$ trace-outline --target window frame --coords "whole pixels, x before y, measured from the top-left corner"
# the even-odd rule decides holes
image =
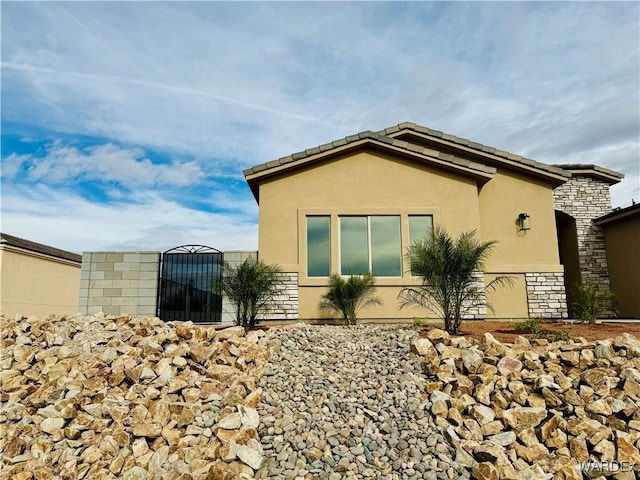
[[[332,226],[331,215],[305,215],[305,242],[306,261],[304,266],[306,275],[309,278],[327,278],[331,275],[332,257]],[[311,275],[310,272],[309,239],[309,218],[326,218],[328,222],[328,275]]]
[[[368,271],[377,278],[389,278],[391,279],[402,278],[404,273],[403,259],[402,238],[402,214],[385,214],[359,215],[348,214],[344,215],[338,215],[338,243],[339,247],[338,256],[338,266],[337,270],[341,276],[348,276],[350,273],[344,273],[343,268],[342,229],[342,218],[365,218],[367,225],[366,231],[367,237],[367,253]],[[388,217],[397,219],[397,227],[399,250],[399,275],[376,275],[373,270],[374,266],[374,254],[372,228],[372,219],[376,217]]]
[[[434,227],[440,223],[441,213],[441,208],[436,206],[422,206],[418,207],[402,207],[398,208],[380,207],[361,208],[357,207],[332,207],[298,208],[297,213],[298,220],[297,225],[298,236],[297,241],[297,263],[285,267],[299,273],[298,283],[300,287],[326,287],[328,277],[308,277],[307,270],[306,216],[330,216],[330,230],[331,274],[340,273],[340,234],[339,217],[344,216],[400,216],[400,243],[402,263],[402,277],[376,277],[376,286],[381,287],[400,287],[419,284],[419,278],[412,276],[406,255],[409,244],[409,215],[420,215],[431,216]]]

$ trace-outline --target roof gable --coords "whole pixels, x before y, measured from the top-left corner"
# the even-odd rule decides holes
[[[556,186],[561,184],[571,177],[571,173],[560,167],[544,163],[503,150],[440,131],[431,129],[409,122],[405,122],[385,129],[378,133],[394,138],[403,137],[410,138],[418,142],[424,142],[435,147],[446,147],[449,151],[458,152],[462,156],[471,156],[485,162],[547,178]]]
[[[259,185],[262,180],[287,173],[316,164],[357,149],[372,148],[395,153],[416,162],[445,170],[472,177],[482,184],[490,180],[496,169],[490,166],[458,157],[447,153],[427,148],[398,139],[387,137],[373,131],[366,131],[360,133],[281,158],[273,161],[258,165],[244,171],[245,177],[251,188],[255,198],[259,199]]]
[[[549,182],[554,187],[562,184],[572,176],[571,172],[558,166],[550,165],[449,134],[408,122],[404,122],[377,132],[365,131],[246,169],[243,173],[256,199],[259,199],[259,185],[263,180],[295,171],[297,169],[310,167],[314,162],[325,161],[353,149],[370,147],[395,152],[414,161],[466,175],[476,178],[481,184],[490,180],[499,167],[518,171]]]

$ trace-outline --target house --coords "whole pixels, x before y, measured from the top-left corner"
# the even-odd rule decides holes
[[[634,204],[629,207],[618,209],[596,219],[593,224],[603,230],[606,243],[607,262],[609,270],[611,290],[617,294],[619,316],[640,318],[640,204]]]
[[[11,318],[17,314],[45,316],[52,314],[72,314],[78,312],[78,294],[82,259],[80,255],[3,233],[0,233],[0,312]]]
[[[411,123],[403,123],[378,132],[367,131],[250,168],[243,173],[259,206],[259,259],[282,267],[287,286],[282,300],[297,307],[286,315],[316,320],[329,315],[318,307],[330,274],[371,271],[376,278],[377,292],[384,304],[363,311],[363,317],[381,319],[411,318],[424,312],[410,308],[400,310],[397,296],[402,287],[419,283],[412,277],[405,255],[410,243],[426,235],[434,225],[441,225],[452,235],[475,229],[481,241],[498,241],[477,281],[486,283],[498,275],[510,275],[514,285],[487,294],[493,310],[478,309],[471,314],[475,318],[565,318],[569,314],[567,294],[579,280],[593,280],[608,286],[609,278],[603,232],[592,220],[611,211],[609,187],[622,179],[622,174],[594,165],[554,166]]]

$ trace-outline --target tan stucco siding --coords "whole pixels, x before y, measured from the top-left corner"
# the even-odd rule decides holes
[[[526,282],[524,274],[512,273],[487,273],[485,276],[485,283],[488,284],[492,281],[499,275],[503,275],[510,278],[511,286],[500,286],[487,292],[487,302],[492,308],[487,309],[487,318],[502,319],[524,318],[528,317],[528,308]]]
[[[10,318],[16,314],[46,316],[52,314],[72,314],[78,312],[78,295],[80,280],[81,266],[64,260],[57,260],[33,253],[16,251],[2,248],[0,252],[0,311]]]
[[[611,284],[611,290],[617,295],[619,303],[619,313],[621,317],[631,317],[640,318],[640,250],[638,246],[640,242],[640,214],[621,222],[604,225],[606,248]]]
[[[331,272],[340,270],[339,234],[339,218],[343,215],[399,215],[401,224],[401,246],[403,255],[408,247],[408,216],[412,214],[433,215],[434,225],[444,227],[454,238],[463,231],[476,230],[481,240],[499,240],[487,261],[485,282],[491,281],[499,273],[513,277],[513,287],[489,293],[488,300],[495,308],[487,317],[500,318],[527,318],[529,314],[526,273],[537,272],[563,272],[559,260],[553,200],[552,185],[508,170],[500,170],[481,188],[474,178],[418,163],[393,154],[368,149],[355,152],[264,180],[260,183],[259,256],[264,262],[279,264],[283,271],[299,273],[299,317],[304,318],[324,318],[329,314],[318,309],[320,296],[326,291],[327,278],[308,278],[306,270],[306,216],[311,215],[329,215],[331,220]],[[417,284],[417,280],[411,277],[405,260],[402,277],[377,278],[378,293],[384,305],[363,311],[363,318],[407,318],[430,315],[425,311],[411,308],[400,310],[397,296],[403,285]],[[531,220],[531,230],[518,231],[518,213],[529,213]]]
[[[499,170],[491,181],[482,187],[479,195],[481,227],[479,233],[483,241],[498,240],[487,262],[487,272],[530,272],[540,271],[545,272],[562,271],[559,259],[552,187],[547,183],[506,170]],[[526,231],[519,231],[517,218],[520,213],[529,213],[531,229]]]
[[[381,319],[410,319],[414,317],[429,318],[434,318],[437,316],[427,310],[418,308],[414,306],[408,306],[401,309],[398,295],[402,287],[396,286],[379,286],[376,290],[376,294],[383,303],[379,306],[372,306],[362,310],[359,315],[360,318]],[[323,287],[300,287],[299,294],[299,305],[300,317],[306,319],[333,318],[340,318],[340,316],[334,312],[324,311],[319,308],[319,304],[321,297],[327,289]]]
[[[401,215],[402,254],[408,248],[407,216],[411,214],[432,214],[436,225],[444,225],[453,236],[471,228],[479,229],[478,190],[474,179],[409,162],[401,158],[372,151],[363,151],[344,158],[340,158],[263,183],[260,187],[259,256],[262,261],[279,264],[283,271],[299,273],[299,314],[301,318],[327,317],[327,313],[318,311],[319,297],[325,292],[326,278],[306,278],[306,215],[319,214],[331,216],[331,272],[339,271],[338,219],[340,215]],[[397,296],[402,284],[413,283],[405,263],[403,278],[377,279],[378,293],[383,300],[383,306],[367,309],[366,316],[372,318],[386,318],[411,317],[420,313],[414,310],[399,311]]]
[[[336,160],[261,184],[260,189],[259,250],[260,259],[269,263],[276,262],[284,266],[299,265],[298,239],[299,231],[299,211],[309,210],[315,213],[336,214],[423,213],[432,212],[435,223],[446,225],[449,232],[455,234],[469,228],[479,228],[479,219],[476,181],[468,178],[413,164],[401,159],[378,153],[361,152],[349,157]]]

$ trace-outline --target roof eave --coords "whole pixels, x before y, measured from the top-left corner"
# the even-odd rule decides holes
[[[388,128],[380,132],[393,138],[409,133],[429,141],[462,151],[474,156],[483,158],[493,162],[501,164],[508,168],[524,172],[549,181],[555,187],[564,183],[571,177],[571,173],[557,166],[542,163],[508,152],[500,150],[438,131],[432,130],[409,122],[405,122],[393,127]]]
[[[594,224],[601,227],[613,223],[615,223],[625,218],[636,215],[640,215],[640,204],[634,204],[624,208],[617,209],[594,220]]]
[[[611,185],[614,185],[620,182],[624,179],[624,174],[593,164],[560,164],[555,166],[557,166],[572,173],[572,175],[579,176],[584,176],[594,178],[605,181]]]

